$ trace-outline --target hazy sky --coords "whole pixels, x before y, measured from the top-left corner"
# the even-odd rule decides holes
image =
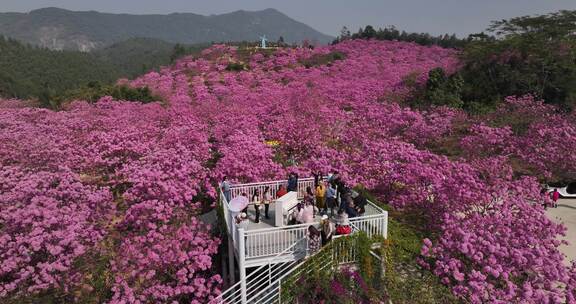
[[[52,6],[74,10],[95,10],[104,12],[145,14],[156,13],[189,12],[207,15],[225,13],[240,9],[249,10],[258,10],[268,8],[276,8],[291,17],[307,24],[326,34],[337,35],[342,27],[346,26],[354,32],[361,26],[368,24],[378,27],[393,25],[408,31],[429,32],[434,34],[455,33],[460,36],[481,31],[489,25],[490,21],[517,16],[545,13],[565,9],[576,10],[576,0],[402,0],[346,0],[207,0],[203,1],[189,0],[136,0],[130,1],[108,0],[0,0],[0,11],[26,12],[34,9]]]

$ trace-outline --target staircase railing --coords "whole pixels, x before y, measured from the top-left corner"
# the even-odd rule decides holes
[[[274,257],[270,258],[266,264],[259,267],[251,272],[246,278],[246,291],[242,292],[242,282],[238,282],[226,290],[216,298],[209,302],[210,304],[223,303],[229,304],[236,303],[251,303],[267,290],[271,288],[272,284],[276,283],[280,277],[291,269],[296,268],[303,260],[307,253],[308,248],[307,243],[307,239],[305,238],[299,240],[285,250]],[[295,258],[291,262],[279,263],[275,260],[286,254],[293,254]]]
[[[358,254],[355,235],[348,236],[337,236],[327,245],[322,248],[315,254],[299,265],[291,270],[287,272],[278,279],[277,283],[272,285],[277,289],[268,292],[265,297],[251,303],[257,304],[262,303],[294,303],[294,294],[290,292],[290,285],[297,284],[297,280],[303,276],[308,276],[315,272],[321,272],[328,271],[331,273],[338,267],[343,265],[356,263]]]
[[[213,304],[220,303],[232,304],[243,303],[257,304],[280,303],[293,303],[295,295],[284,289],[294,283],[301,277],[309,275],[314,272],[331,271],[342,265],[357,263],[358,251],[355,234],[347,236],[335,236],[331,242],[312,255],[304,259],[308,253],[307,238],[303,238],[276,256],[269,259],[267,263],[261,266],[249,274],[246,278],[246,292],[242,292],[242,282],[238,282],[209,303]],[[277,259],[283,255],[293,253],[296,257],[290,262],[279,263]],[[355,231],[359,231],[355,226]]]

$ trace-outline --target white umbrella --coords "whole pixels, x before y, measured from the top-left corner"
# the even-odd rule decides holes
[[[229,206],[229,210],[232,212],[239,212],[246,208],[248,206],[249,202],[248,198],[244,196],[237,196],[230,201]]]

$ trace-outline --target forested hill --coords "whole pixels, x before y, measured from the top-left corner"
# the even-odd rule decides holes
[[[19,97],[23,98],[34,97],[44,98],[46,94],[51,94],[92,81],[107,82],[114,81],[122,74],[111,64],[105,63],[97,59],[94,55],[71,51],[52,51],[23,44],[11,39],[0,38],[0,95],[6,97]]]
[[[199,51],[205,46],[179,46],[159,40],[144,38],[136,38],[121,42],[93,53],[86,53],[75,51],[56,51],[24,44],[12,39],[0,37],[0,97],[37,98],[45,104],[51,99],[58,98],[70,90],[74,90],[87,85],[96,83],[107,85],[114,83],[118,78],[125,77],[131,78],[170,63],[176,57],[194,53]]]
[[[246,11],[237,11],[227,14],[206,16],[189,13],[178,13],[167,15],[143,15],[111,14],[92,11],[78,12],[55,8],[46,8],[24,13],[0,13],[0,34],[42,47],[59,50],[63,49],[89,51],[105,47],[131,38],[140,37],[154,38],[173,43],[193,44],[211,42],[257,40],[259,36],[264,35],[275,41],[282,36],[286,42],[300,42],[305,39],[322,43],[329,43],[334,38],[323,34],[304,24],[294,20],[274,9],[250,12]]]
[[[164,65],[169,65],[177,58],[185,55],[198,53],[209,46],[209,44],[187,45],[176,44],[157,39],[147,38],[132,38],[128,40],[116,43],[103,49],[98,50],[93,53],[97,58],[106,64],[113,64],[116,69],[120,71],[122,75],[132,78]]]

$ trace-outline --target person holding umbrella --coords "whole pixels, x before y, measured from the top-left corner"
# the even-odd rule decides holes
[[[248,198],[245,193],[241,193],[243,194],[236,197],[229,202],[229,210],[232,215],[232,217],[236,217],[240,212],[242,212],[246,213],[249,202]]]

